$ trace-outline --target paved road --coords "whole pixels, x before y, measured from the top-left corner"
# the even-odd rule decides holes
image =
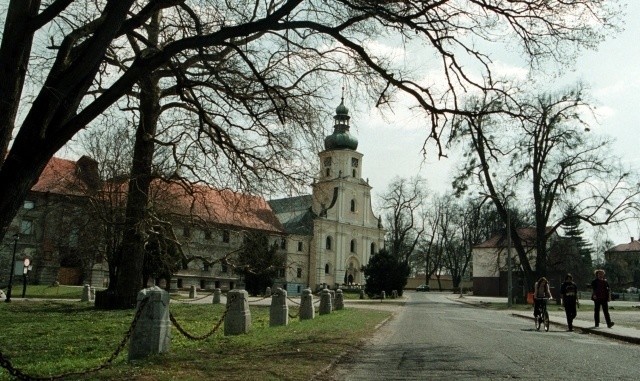
[[[512,316],[510,312],[492,310],[474,307],[451,299],[451,294],[425,293],[408,292],[406,305],[400,308],[396,316],[377,332],[374,339],[358,352],[342,358],[333,370],[318,379],[323,380],[463,380],[473,379],[489,380],[518,378],[522,379],[585,380],[640,380],[640,367],[636,366],[640,358],[640,346],[585,333],[565,332],[565,327],[553,326],[549,332],[535,332],[532,321]]]

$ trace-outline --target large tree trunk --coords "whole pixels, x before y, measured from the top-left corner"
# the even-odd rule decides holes
[[[28,64],[33,38],[34,31],[28,21],[38,14],[41,0],[12,0],[9,6],[2,37],[2,44],[0,48],[0,164],[6,156],[13,130]]]
[[[110,285],[110,295],[106,302],[111,306],[102,305],[97,308],[135,308],[137,295],[143,285],[143,280],[142,276],[145,250],[144,249],[146,230],[147,209],[149,202],[149,194],[152,178],[152,165],[155,146],[153,139],[156,133],[157,124],[161,113],[159,81],[157,76],[152,73],[140,80],[140,119],[136,134],[128,192],[122,248],[119,252],[120,256],[117,260],[118,265],[116,271],[116,285]],[[158,34],[159,12],[151,20],[151,24],[147,29],[149,33],[149,41],[157,44]]]

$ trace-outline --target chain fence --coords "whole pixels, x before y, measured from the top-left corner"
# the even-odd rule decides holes
[[[234,302],[232,300],[227,306],[221,317],[218,321],[214,326],[211,331],[201,336],[195,336],[191,334],[184,329],[170,312],[170,319],[173,324],[180,333],[187,338],[191,340],[197,341],[204,340],[211,336],[218,330],[225,318],[229,310],[230,305]]]
[[[184,304],[200,301],[214,295],[215,293],[215,291],[201,297],[190,299],[186,299],[188,300],[182,299],[172,298],[171,300],[178,303],[186,303]]]
[[[107,360],[100,365],[83,371],[65,373],[57,375],[42,377],[44,376],[32,376],[13,366],[10,360],[0,351],[0,366],[8,371],[11,376],[18,380],[33,381],[56,380],[60,380],[75,376],[75,377],[96,372],[106,368],[111,365],[113,361],[117,358],[129,340],[134,330],[141,315],[149,300],[149,297],[142,299],[128,330],[118,346]]]

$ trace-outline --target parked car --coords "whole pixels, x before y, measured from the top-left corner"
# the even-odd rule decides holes
[[[430,287],[429,286],[425,284],[420,284],[416,289],[417,292],[426,292],[430,291]]]

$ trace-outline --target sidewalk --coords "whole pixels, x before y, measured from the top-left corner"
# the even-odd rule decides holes
[[[640,344],[640,330],[635,328],[629,323],[634,322],[636,327],[640,321],[640,307],[637,311],[616,311],[616,306],[635,307],[640,306],[640,302],[618,301],[610,302],[609,306],[611,318],[615,325],[613,328],[607,328],[601,311],[601,318],[600,327],[596,328],[593,321],[593,302],[590,300],[580,300],[581,306],[578,312],[578,318],[573,321],[574,331],[598,335],[635,344]],[[487,303],[498,304],[506,304],[506,298],[471,296],[465,296],[462,298],[456,296],[451,299],[462,303],[479,306],[487,305]],[[550,322],[551,326],[567,331],[566,317],[564,311],[560,305],[550,303],[549,308]],[[507,310],[511,315],[529,320],[533,323],[533,315],[532,308],[524,311],[518,310]]]

